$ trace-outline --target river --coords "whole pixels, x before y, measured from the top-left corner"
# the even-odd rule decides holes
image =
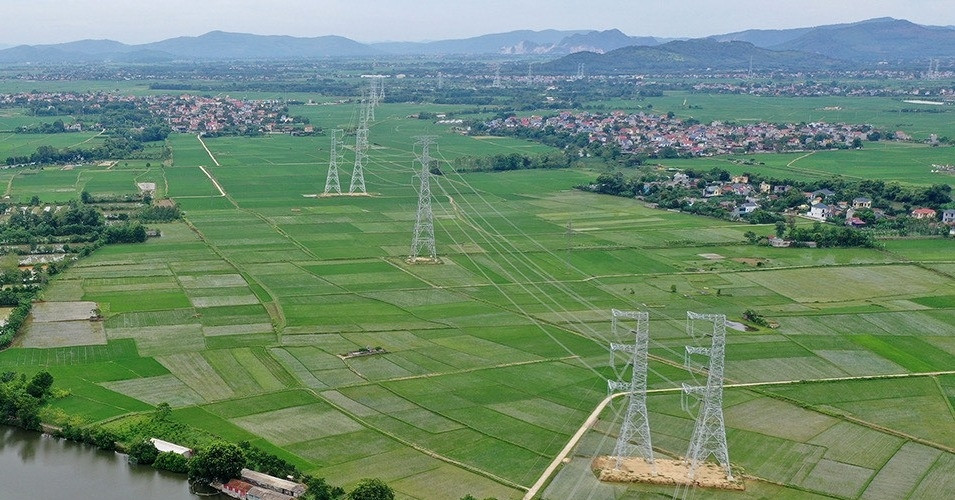
[[[60,440],[33,432],[29,432],[0,424],[0,500],[30,499],[57,500],[201,500],[198,496],[191,494],[184,476],[155,470],[150,467],[128,465],[125,455],[102,451],[86,445]]]

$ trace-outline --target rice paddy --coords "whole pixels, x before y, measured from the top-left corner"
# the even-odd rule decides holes
[[[61,195],[75,199],[77,183],[104,190],[136,189],[131,177],[158,174],[187,215],[185,222],[159,225],[163,235],[140,245],[109,246],[82,260],[50,284],[19,347],[0,353],[0,365],[25,370],[51,369],[71,395],[56,404],[88,422],[100,421],[168,402],[177,409],[172,417],[226,438],[253,438],[334,484],[352,485],[371,471],[389,482],[402,498],[521,497],[599,401],[606,396],[610,308],[649,310],[651,319],[651,389],[674,389],[691,379],[682,367],[685,311],[719,312],[738,322],[749,308],[780,324],[777,330],[728,331],[727,384],[795,381],[799,384],[727,389],[725,414],[732,461],[753,477],[743,497],[926,497],[950,490],[955,434],[953,376],[923,375],[955,367],[955,281],[945,266],[955,265],[951,240],[893,240],[883,249],[780,249],[745,245],[745,231],[773,229],[650,209],[635,201],[571,190],[597,173],[583,169],[459,174],[449,167],[434,179],[435,232],[442,265],[407,265],[416,204],[410,137],[425,132],[439,135],[436,157],[445,162],[459,155],[545,151],[544,146],[514,139],[476,140],[408,115],[418,110],[408,105],[384,105],[370,133],[375,146],[365,175],[372,197],[305,198],[324,187],[327,137],[206,138],[218,167],[192,135],[172,136],[173,165],[139,171],[49,170],[11,178],[13,197]],[[544,491],[543,498],[635,498],[664,491],[658,487],[601,485],[589,470],[590,459],[611,449],[622,414],[615,402]],[[649,397],[654,444],[669,457],[684,455],[693,422],[673,392]],[[295,109],[326,129],[345,123],[345,110]],[[81,321],[52,301],[99,306],[104,322]],[[65,323],[84,324],[83,328],[48,328],[47,307]],[[827,381],[819,379],[913,374],[898,379]],[[343,359],[344,353],[379,346],[386,353]],[[228,194],[223,197],[198,166],[204,166]],[[729,495],[696,489],[697,497]]]

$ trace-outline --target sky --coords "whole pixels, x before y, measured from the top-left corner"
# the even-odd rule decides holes
[[[876,17],[896,17],[922,24],[955,25],[955,1],[949,0],[483,0],[45,0],[0,0],[0,45],[57,43],[85,39],[110,39],[132,44],[145,43],[178,36],[196,36],[213,30],[299,36],[341,35],[362,42],[389,41],[417,41],[461,38],[520,29],[602,30],[616,28],[632,36],[697,37],[755,28],[764,29],[789,28],[858,21]]]

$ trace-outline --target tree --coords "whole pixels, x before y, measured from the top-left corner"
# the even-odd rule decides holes
[[[777,238],[782,238],[786,231],[786,223],[783,221],[777,221],[775,224],[775,234]]]
[[[393,490],[381,480],[377,478],[371,479],[366,478],[361,480],[354,490],[351,491],[348,496],[349,500],[394,500],[395,496]]]
[[[186,473],[189,471],[188,460],[183,456],[173,452],[164,452],[158,454],[153,464],[153,467],[160,470],[164,470],[177,473]]]
[[[53,377],[49,372],[41,371],[34,376],[26,386],[26,392],[32,396],[38,399],[49,393],[54,381]]]
[[[338,500],[344,497],[345,491],[340,487],[329,485],[324,478],[314,478],[310,477],[305,480],[307,488],[305,496],[306,500]]]
[[[148,440],[143,439],[143,440],[138,441],[129,447],[128,452],[129,458],[137,464],[146,465],[150,465],[154,463],[159,453],[158,449]]]
[[[171,413],[171,407],[168,402],[163,402],[158,404],[153,414],[153,419],[156,421],[167,421]]]
[[[234,444],[220,442],[198,451],[194,457],[189,461],[188,470],[189,480],[209,483],[216,481],[225,483],[231,479],[239,476],[241,470],[245,465],[245,458],[240,448]]]

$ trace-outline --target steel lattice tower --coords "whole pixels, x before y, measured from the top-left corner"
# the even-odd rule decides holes
[[[365,109],[368,121],[374,121],[375,117],[375,109],[378,105],[379,95],[378,87],[379,81],[379,77],[372,77],[370,80],[370,87],[367,96],[367,104]]]
[[[342,144],[344,133],[343,129],[333,129],[331,133],[330,157],[328,171],[324,191],[324,195],[335,194],[342,195],[338,172],[338,166],[341,162],[343,158]]]
[[[366,189],[363,172],[364,163],[366,159],[368,146],[368,113],[367,108],[369,103],[363,91],[362,100],[362,106],[359,112],[359,123],[356,132],[355,155],[355,161],[349,189],[349,194],[367,194]]]
[[[626,365],[632,365],[632,376],[630,381],[608,380],[609,392],[628,391],[628,402],[626,414],[614,448],[613,455],[616,460],[614,469],[619,469],[622,461],[625,457],[641,457],[648,463],[653,465],[653,454],[646,401],[647,377],[647,361],[649,334],[649,317],[647,312],[612,310],[612,338],[616,340],[634,335],[635,344],[611,342],[611,369],[616,367],[615,359],[617,353],[623,353],[627,360]]]
[[[689,478],[694,479],[698,465],[713,455],[726,472],[727,479],[733,480],[729,460],[722,406],[726,334],[725,315],[687,312],[687,332],[695,337],[693,321],[706,321],[712,323],[712,341],[710,347],[686,346],[685,363],[690,369],[693,355],[709,357],[706,386],[691,386],[683,383],[683,394],[695,396],[700,399],[700,408],[686,458],[689,464]]]
[[[502,85],[500,73],[500,65],[498,64],[499,65],[495,65],[495,73],[493,81],[491,87],[494,88],[502,88],[503,85]]]
[[[416,176],[419,180],[417,213],[410,254],[407,262],[414,263],[421,261],[426,262],[437,262],[431,199],[430,179],[431,175],[430,168],[431,161],[429,148],[434,142],[437,136],[418,136],[416,142],[421,148],[419,159],[421,166],[421,170]]]

